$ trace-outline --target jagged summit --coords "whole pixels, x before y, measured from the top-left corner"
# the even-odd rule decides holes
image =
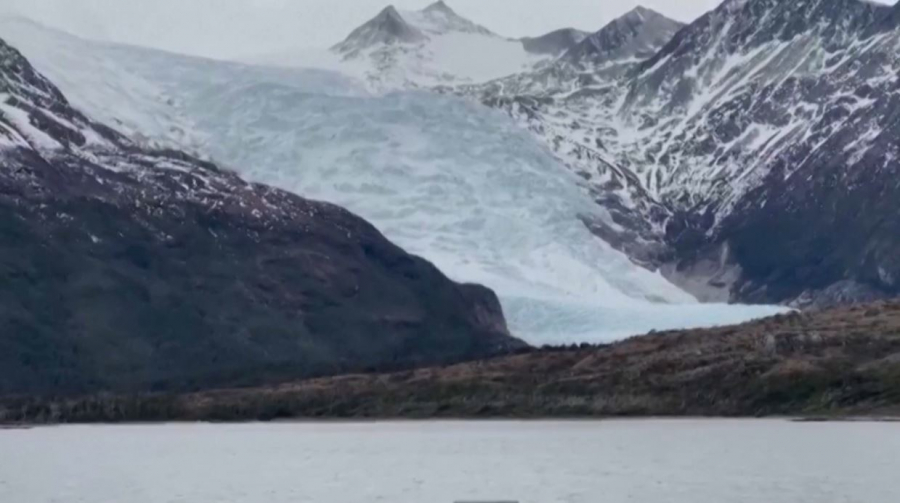
[[[456,13],[442,0],[433,3],[426,7],[423,11],[428,12],[442,12],[454,14]]]
[[[658,49],[672,38],[684,25],[650,9],[643,7],[638,7],[614,20],[570,50],[563,58],[570,63],[603,63],[611,60],[632,59],[644,59],[652,56]]]
[[[426,42],[433,36],[440,36],[454,33],[471,34],[496,37],[493,32],[459,15],[444,2],[439,1],[417,11],[400,11],[391,5],[382,10],[378,15],[352,32],[344,41],[332,48],[332,50],[351,58],[367,49],[398,45],[408,45]]]
[[[542,58],[525,50],[522,41],[501,37],[482,26],[458,14],[444,2],[437,2],[419,10],[411,11],[400,10],[390,7],[356,30],[343,42],[332,48],[332,52],[339,55],[348,69],[360,77],[371,90],[382,91],[391,89],[432,87],[460,83],[485,82],[532,69]]]
[[[492,31],[458,14],[443,1],[438,1],[419,11],[407,11],[401,13],[404,18],[415,27],[427,33],[435,35],[445,35],[454,32],[458,33],[479,34],[489,36],[496,36]]]
[[[620,19],[631,19],[637,21],[642,21],[656,17],[666,17],[661,14],[653,10],[640,5],[639,5],[619,18]]]
[[[391,5],[382,10],[377,16],[352,32],[344,41],[333,48],[337,52],[347,55],[351,55],[367,48],[380,45],[410,44],[427,40],[427,36],[418,29],[409,24],[395,7]]]
[[[400,19],[399,13],[393,5],[389,5],[383,9],[376,18],[377,19],[383,17],[393,19]]]
[[[526,51],[533,54],[558,56],[568,51],[579,44],[590,35],[590,33],[572,28],[566,28],[557,30],[538,37],[533,37],[523,38],[522,41]]]

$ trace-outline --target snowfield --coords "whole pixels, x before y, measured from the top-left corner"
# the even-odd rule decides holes
[[[415,91],[372,96],[358,81],[327,72],[224,63],[135,48],[84,41],[19,20],[3,20],[0,24],[2,35],[60,87],[76,107],[131,134],[147,134],[147,141],[183,146],[238,171],[247,178],[345,206],[378,226],[390,239],[411,252],[427,258],[455,280],[485,284],[499,293],[513,332],[533,344],[607,341],[648,331],[734,323],[779,312],[782,308],[701,304],[658,274],[641,268],[592,234],[582,221],[609,218],[581,187],[576,176],[505,114],[455,98]]]

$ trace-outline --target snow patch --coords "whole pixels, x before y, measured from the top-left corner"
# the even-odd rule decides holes
[[[0,93],[0,116],[7,120],[30,145],[37,150],[58,150],[63,146],[50,136],[32,124],[30,116],[26,111],[8,104],[9,95]]]

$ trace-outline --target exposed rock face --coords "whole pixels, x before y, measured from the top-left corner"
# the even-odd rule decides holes
[[[543,55],[560,56],[576,46],[589,36],[589,33],[571,28],[567,28],[554,31],[543,36],[530,38],[523,38],[522,42],[526,50],[531,53]]]
[[[484,287],[454,284],[430,264],[392,245],[373,227],[344,209],[245,181],[231,173],[176,151],[148,151],[74,110],[55,87],[36,72],[20,54],[0,40],[0,394],[179,389],[266,382],[271,379],[336,373],[348,370],[452,361],[501,353],[523,345],[508,334],[497,297]]]
[[[546,142],[558,157],[585,180],[584,186],[610,214],[609,220],[587,222],[593,230],[642,264],[668,271],[671,278],[706,299],[819,306],[899,295],[900,197],[897,175],[898,145],[900,8],[853,0],[780,1],[776,0],[730,0],[681,30],[649,58],[614,69],[594,65],[581,71],[563,63],[576,49],[549,69],[512,77],[502,82],[456,90],[504,110]],[[612,24],[605,39],[612,48],[642,39],[640,17],[633,14]]]

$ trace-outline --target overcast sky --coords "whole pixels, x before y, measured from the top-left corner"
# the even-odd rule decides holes
[[[376,14],[392,0],[0,0],[0,13],[18,12],[52,26],[66,29],[78,35],[212,57],[244,56],[304,47],[326,47],[337,43],[350,31]],[[654,9],[676,19],[687,22],[716,6],[721,0],[445,0],[457,12],[505,36],[517,37],[539,35],[561,27],[574,27],[589,31],[597,30],[610,20],[640,4]],[[418,9],[430,4],[431,0],[393,0],[393,4],[401,9]]]

